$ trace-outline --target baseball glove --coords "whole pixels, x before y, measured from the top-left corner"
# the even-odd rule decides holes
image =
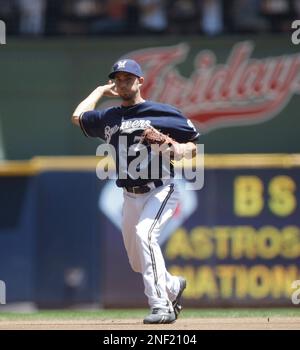
[[[159,149],[158,151],[163,153],[168,151],[170,155],[173,159],[178,160],[182,159],[184,156],[184,144],[181,144],[176,141],[169,136],[161,132],[155,128],[151,126],[146,128],[143,132],[141,136],[140,143],[148,145],[156,145],[160,146],[163,145],[163,150]]]
[[[177,142],[167,135],[161,132],[155,128],[151,126],[146,128],[143,132],[141,136],[140,143],[151,145],[154,144],[162,145],[163,144],[168,144],[170,147]]]

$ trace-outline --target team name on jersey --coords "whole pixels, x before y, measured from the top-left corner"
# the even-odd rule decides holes
[[[104,130],[104,132],[106,143],[110,143],[111,138],[113,134],[114,134],[118,131],[119,127],[118,125],[115,125],[111,127],[107,125]]]
[[[124,121],[121,123],[120,130],[121,132],[129,134],[136,130],[141,129],[145,129],[145,128],[150,126],[151,125],[151,121],[149,120],[127,120],[129,121]]]

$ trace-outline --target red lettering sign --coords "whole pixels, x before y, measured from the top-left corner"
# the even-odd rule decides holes
[[[300,55],[294,54],[256,59],[250,57],[253,50],[253,44],[247,41],[235,45],[226,63],[218,64],[214,52],[206,50],[201,51],[195,59],[194,64],[194,70],[190,77],[182,77],[176,66],[185,61],[190,46],[183,44],[167,47],[160,47],[140,50],[129,53],[125,56],[137,60],[143,68],[145,79],[142,91],[143,96],[147,99],[174,105],[199,126],[200,130],[205,131],[230,125],[234,125],[258,123],[273,117],[280,112],[289,101],[293,94],[298,93],[300,89],[299,79]]]

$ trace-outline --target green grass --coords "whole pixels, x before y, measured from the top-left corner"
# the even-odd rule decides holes
[[[111,319],[134,318],[143,318],[149,311],[145,309],[117,310],[106,310],[84,311],[67,310],[41,311],[29,313],[7,312],[1,312],[0,308],[0,321],[11,320],[16,320],[55,319],[69,320],[76,319],[80,319],[84,320],[91,319]],[[231,317],[300,317],[300,306],[296,307],[290,308],[264,309],[184,309],[180,318],[186,318]]]

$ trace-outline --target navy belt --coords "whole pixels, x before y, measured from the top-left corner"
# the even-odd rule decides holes
[[[125,186],[125,188],[128,192],[136,194],[143,194],[148,192],[155,188],[159,187],[163,185],[163,181],[161,180],[156,180],[154,181],[149,183],[145,185],[139,186],[135,186],[131,187]]]

